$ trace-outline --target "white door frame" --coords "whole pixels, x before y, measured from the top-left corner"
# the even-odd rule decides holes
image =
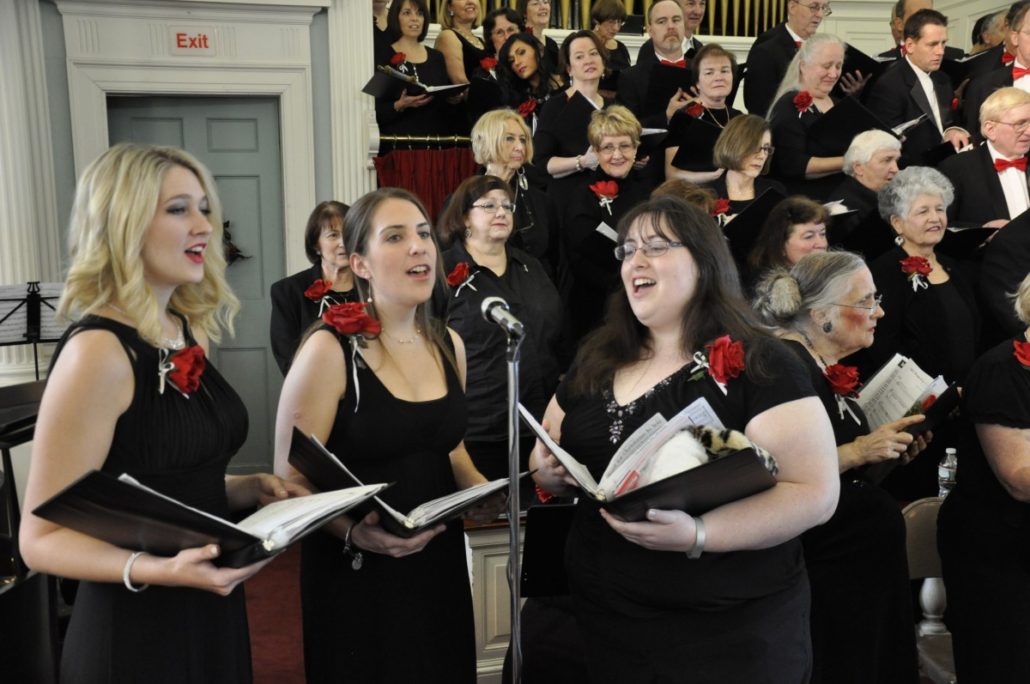
[[[272,7],[256,5],[213,5],[202,2],[89,2],[56,0],[64,24],[75,171],[78,177],[92,160],[108,148],[107,95],[250,95],[275,96],[279,98],[284,210],[284,241],[287,273],[303,269],[309,263],[303,251],[303,230],[315,200],[313,114],[310,55],[310,20],[324,2],[313,0],[308,7]],[[175,50],[173,35],[179,31],[202,32],[208,35],[210,48],[197,55]]]

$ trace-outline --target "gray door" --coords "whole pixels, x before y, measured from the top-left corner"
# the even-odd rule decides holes
[[[271,354],[268,331],[270,314],[269,285],[284,276],[282,172],[281,168],[278,103],[276,98],[202,97],[108,97],[109,135],[111,144],[128,141],[176,146],[188,150],[209,167],[215,179],[233,242],[247,258],[228,266],[228,280],[242,304],[234,338],[225,338],[212,352],[212,361],[241,396],[248,409],[250,425],[247,441],[229,468],[235,473],[271,469],[275,412],[282,380]]]

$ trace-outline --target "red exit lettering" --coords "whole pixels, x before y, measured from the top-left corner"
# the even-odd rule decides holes
[[[176,47],[182,49],[209,49],[208,35],[201,33],[192,36],[183,32],[175,33]]]

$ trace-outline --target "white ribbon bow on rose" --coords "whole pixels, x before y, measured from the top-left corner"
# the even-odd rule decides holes
[[[837,394],[835,396],[838,405],[839,417],[843,420],[846,411],[851,416],[857,424],[861,425],[861,421],[853,411],[846,399],[843,395]]]
[[[726,384],[719,381],[709,373],[710,365],[707,358],[703,352],[699,351],[694,353],[692,358],[695,364],[690,371],[692,376],[697,374],[698,372],[703,371],[711,378],[723,393],[724,395],[728,395],[728,390]]]

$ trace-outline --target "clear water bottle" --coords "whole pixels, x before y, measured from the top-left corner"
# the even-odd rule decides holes
[[[957,455],[957,450],[954,448],[945,448],[945,456],[941,459],[938,468],[939,497],[946,497],[954,487],[956,482],[956,473],[958,464]]]

